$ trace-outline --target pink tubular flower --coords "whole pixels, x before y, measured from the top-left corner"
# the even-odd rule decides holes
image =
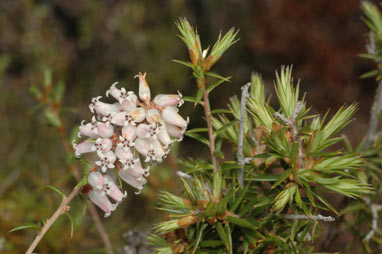
[[[178,109],[183,103],[182,95],[178,92],[178,94],[158,94],[151,102],[151,93],[146,78],[146,73],[135,75],[139,80],[139,86],[138,97],[133,91],[128,91],[124,88],[117,88],[115,82],[106,92],[106,97],[114,98],[117,102],[106,103],[101,101],[101,96],[93,98],[89,108],[94,115],[90,123],[82,122],[79,128],[78,137],[84,136],[88,138],[78,144],[72,143],[77,157],[83,154],[95,152],[99,160],[95,160],[96,172],[91,172],[88,177],[88,182],[92,189],[88,194],[91,201],[103,210],[106,218],[113,211],[126,195],[115,183],[110,175],[114,173],[112,169],[117,170],[120,178],[129,185],[141,191],[149,174],[149,165],[156,162],[160,162],[166,157],[173,142],[181,140],[186,129],[188,122],[178,113]],[[109,198],[117,203],[112,203]]]
[[[104,195],[102,191],[93,190],[89,192],[88,195],[91,201],[105,212],[105,216],[103,217],[107,217],[110,216],[111,212],[115,210],[117,206],[117,205],[111,203],[109,199],[108,199],[106,195]]]

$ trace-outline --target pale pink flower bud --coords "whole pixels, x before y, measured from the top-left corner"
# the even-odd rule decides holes
[[[178,128],[178,127],[171,124],[166,123],[165,125],[168,133],[171,137],[174,137],[179,139],[183,137],[184,131],[185,129]]]
[[[117,205],[113,205],[109,200],[106,195],[103,194],[103,191],[93,190],[91,191],[90,191],[88,195],[91,201],[101,209],[105,212],[105,217],[106,217],[110,216],[111,212],[115,210],[116,206]]]
[[[123,170],[125,170],[129,168],[134,168],[138,166],[140,166],[141,168],[140,160],[138,156],[134,156],[130,149],[126,151],[127,150],[122,149],[119,147],[117,147],[116,150],[116,154],[119,159],[119,160],[123,166]]]
[[[164,124],[163,123],[159,129],[159,131],[156,136],[163,145],[166,150],[172,142],[173,142],[170,137],[166,128],[166,125]]]
[[[87,139],[89,140],[86,140],[81,143],[77,144],[73,142],[73,147],[75,151],[75,156],[78,157],[82,154],[85,153],[93,152],[94,150],[92,148],[95,143],[95,141],[91,140]]]
[[[176,111],[175,109],[170,106],[167,106],[163,109],[162,114],[163,120],[170,124],[177,126],[181,128],[186,128],[188,124]]]
[[[156,161],[161,162],[164,156],[165,156],[165,152],[159,141],[155,138],[148,138],[144,139],[140,138],[137,138],[135,143],[136,143],[135,147],[139,153],[140,153],[145,156],[146,156],[145,162],[152,161]]]
[[[124,168],[121,170],[127,170],[130,174],[136,178],[147,177],[149,174],[149,167],[148,167],[145,169],[143,169],[143,168],[139,159],[139,157],[134,163],[134,165],[128,165],[126,164]]]
[[[112,117],[111,123],[120,126],[126,126],[130,124],[131,125],[135,125],[134,119],[126,112],[123,111],[116,114]]]
[[[101,122],[97,125],[97,131],[99,136],[106,138],[107,138],[111,137],[114,133],[114,130],[113,125]]]
[[[137,103],[138,98],[137,97],[134,93],[131,93],[127,98],[122,101],[121,106],[122,109],[128,112],[130,112],[136,109]]]
[[[152,144],[150,142],[150,140],[148,139],[137,138],[135,141],[135,147],[138,152],[143,155],[146,156],[150,150],[150,148],[152,148]],[[149,146],[151,145],[151,147]]]
[[[98,136],[96,132],[95,134],[96,125],[95,127],[93,123],[90,123],[84,124],[85,121],[82,121],[81,124],[81,126],[79,126],[79,131],[78,136],[80,139],[81,135],[84,135],[88,137],[93,138]]]
[[[108,151],[112,149],[112,141],[108,138],[98,138],[91,149],[94,151],[96,151],[99,156],[101,157],[103,153]]]
[[[120,98],[120,93],[121,93],[120,89],[116,88],[116,85],[119,83],[117,82],[116,82],[112,84],[110,88],[106,91],[106,96],[108,97],[110,93],[115,99],[119,100]]]
[[[151,108],[153,109],[149,109],[146,113],[146,120],[150,123],[157,123],[161,121],[161,118],[160,113],[157,109]]]
[[[150,126],[147,124],[140,124],[136,129],[136,135],[140,138],[149,138],[150,136]]]
[[[161,162],[166,155],[166,153],[161,144],[157,138],[152,138],[152,145],[154,152],[155,160],[159,162]]]
[[[136,126],[130,125],[128,126],[126,126],[122,128],[122,137],[130,141],[133,141],[135,139],[136,135]]]
[[[109,168],[113,168],[115,167],[114,163],[116,159],[116,156],[113,151],[108,151],[106,152],[99,155],[101,155],[100,158],[101,160],[95,162],[96,165],[101,167],[102,172],[107,172],[105,171]]]
[[[177,105],[179,108],[184,102],[182,96],[182,95],[178,90],[178,95],[166,94],[160,94],[155,97],[154,100],[153,100],[155,104],[161,107],[169,106],[173,106]]]
[[[119,146],[117,146],[115,150],[115,153],[119,160],[125,162],[125,161],[133,159],[133,154],[130,148],[124,149],[123,147]],[[124,162],[123,164],[125,164]]]
[[[94,110],[99,114],[104,116],[110,114],[114,112],[118,112],[119,111],[119,107],[118,106],[114,104],[110,104],[99,101],[99,100],[101,97],[100,95],[99,97],[93,98],[92,103],[89,107],[90,107],[91,111],[94,112]]]
[[[145,178],[143,177],[137,178],[132,175],[128,170],[120,170],[119,173],[119,175],[123,181],[124,181],[131,186],[139,190],[135,193],[139,194],[142,189],[144,184],[147,182]]]
[[[90,185],[98,190],[102,190],[103,188],[104,182],[104,178],[102,174],[98,172],[91,172],[88,176],[88,182]]]
[[[122,136],[119,137],[120,142],[116,145],[126,150],[135,145],[135,143],[134,141],[136,137],[136,127],[131,125],[129,125],[122,128]]]
[[[133,78],[139,77],[139,98],[147,105],[149,104],[151,97],[150,90],[148,84],[146,80],[146,73],[143,74],[139,72],[140,73]]]
[[[106,193],[108,195],[116,201],[119,202],[121,202],[123,198],[127,196],[127,192],[123,193],[121,191],[114,182],[110,176],[106,175],[104,177],[104,190]]]
[[[132,117],[134,121],[134,122],[138,123],[143,121],[144,119],[145,121],[146,116],[145,109],[141,107],[136,108],[134,111],[129,112],[128,115]]]

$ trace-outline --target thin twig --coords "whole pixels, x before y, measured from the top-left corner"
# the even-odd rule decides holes
[[[376,204],[371,203],[370,199],[368,197],[364,197],[363,199],[365,203],[369,206],[372,213],[372,228],[367,234],[364,238],[363,241],[366,242],[370,240],[378,229],[378,213],[381,209],[382,211],[382,205]]]
[[[370,119],[368,131],[367,131],[365,143],[364,142],[363,149],[365,150],[369,149],[372,145],[375,139],[375,134],[377,130],[379,119],[379,117],[378,117],[382,110],[382,82],[381,80],[378,84],[378,88],[377,88],[373,104],[372,106]]]
[[[101,238],[106,249],[106,253],[109,254],[114,254],[111,242],[107,233],[103,225],[99,215],[96,208],[94,204],[88,200],[87,199],[87,203],[89,210],[90,215],[96,226],[96,228]],[[80,171],[76,164],[72,163],[74,164],[69,165],[69,170],[72,174],[78,183],[81,179]],[[72,148],[67,141],[63,136],[61,136],[64,148],[67,153],[71,153],[72,152]]]
[[[241,97],[240,110],[240,124],[238,136],[238,147],[237,158],[240,169],[238,176],[238,180],[241,187],[242,189],[244,185],[244,170],[245,160],[243,152],[244,134],[245,121],[246,105],[247,97],[249,96],[248,91],[248,90],[251,85],[251,83],[247,83],[247,84],[241,87],[242,93]]]
[[[69,196],[65,198],[57,209],[53,214],[46,222],[39,233],[38,233],[36,237],[28,249],[25,254],[32,254],[33,251],[41,240],[45,234],[58,218],[65,212],[69,209],[67,206],[78,193],[80,189],[81,188],[75,187],[69,195]]]
[[[369,127],[366,135],[366,139],[364,144],[362,148],[365,150],[371,148],[376,137],[377,129],[378,128],[379,116],[382,111],[382,81],[379,81],[370,114],[371,114],[370,118]],[[371,203],[370,197],[362,197],[363,201],[368,205],[371,211],[372,215],[372,227],[363,240],[365,242],[370,240],[374,235],[378,227],[378,211],[382,209],[382,205]],[[371,31],[369,34],[369,43],[366,47],[369,54],[377,55],[376,47],[374,37],[374,32]],[[377,64],[381,64],[381,62],[376,60]]]
[[[209,102],[207,89],[204,88],[203,97],[204,102],[203,105],[205,113],[207,123],[209,139],[209,145],[211,158],[213,167],[213,171],[216,172],[218,171],[217,163],[215,155],[215,137],[213,131],[212,121],[211,116],[210,106]]]
[[[304,168],[305,166],[304,159],[304,155],[302,143],[303,141],[299,134],[299,133],[296,120],[297,120],[298,115],[304,107],[304,105],[302,101],[298,101],[290,117],[288,118],[285,117],[279,113],[278,112],[274,113],[274,117],[280,120],[291,129],[292,139],[293,141],[297,141],[298,145],[298,168]]]
[[[378,84],[378,88],[377,88],[372,107],[370,114],[371,114],[370,118],[369,127],[366,135],[366,139],[364,144],[363,146],[363,150],[365,150],[369,149],[372,145],[375,138],[375,135],[377,130],[379,118],[378,117],[382,110],[382,82],[381,80]],[[369,34],[369,42],[366,46],[367,52],[372,55],[377,55],[378,53],[376,49],[375,41],[374,36],[375,36],[373,31],[372,30]],[[376,60],[377,65],[378,64],[382,64],[380,60]]]
[[[321,220],[325,222],[332,222],[336,219],[330,216],[324,216],[320,214],[316,215],[311,215],[310,217],[306,215],[300,214],[288,214],[284,216],[286,219],[299,220],[303,219],[304,220],[313,220],[317,221]]]

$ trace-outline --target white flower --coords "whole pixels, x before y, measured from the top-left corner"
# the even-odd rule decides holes
[[[146,74],[140,73],[135,77],[139,77],[139,88],[138,97],[133,91],[128,91],[124,88],[117,88],[115,82],[106,92],[106,96],[116,99],[116,103],[106,103],[101,101],[101,96],[93,98],[89,106],[90,110],[94,115],[90,123],[82,122],[77,137],[86,136],[87,139],[78,144],[72,143],[77,157],[87,153],[95,152],[99,159],[94,162],[98,170],[89,174],[88,181],[91,187],[89,198],[105,212],[105,216],[109,215],[126,194],[121,191],[109,175],[114,171],[108,169],[115,169],[123,181],[135,188],[141,191],[149,174],[149,166],[143,167],[141,157],[147,163],[161,162],[166,157],[173,142],[181,140],[188,123],[178,112],[178,108],[183,104],[182,94],[178,93],[173,95],[169,94],[158,94],[151,102],[151,93],[146,78]],[[107,196],[110,197],[118,203],[112,204]]]

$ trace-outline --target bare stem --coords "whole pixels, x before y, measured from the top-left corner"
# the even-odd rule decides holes
[[[96,228],[102,240],[104,245],[105,245],[106,251],[107,254],[113,254],[112,246],[108,235],[104,228],[101,220],[95,206],[91,201],[87,200],[87,204],[89,209],[89,212],[96,226]]]
[[[382,81],[380,81],[377,88],[374,100],[371,111],[370,121],[368,130],[366,135],[366,139],[364,144],[363,149],[366,150],[371,147],[375,138],[379,120],[378,115],[381,113],[382,109]]]
[[[241,97],[240,110],[240,124],[238,136],[238,147],[237,158],[240,169],[238,176],[238,180],[241,187],[245,186],[244,185],[244,170],[245,160],[243,152],[244,135],[245,119],[246,107],[246,103],[248,95],[248,90],[251,85],[251,83],[247,83],[247,84],[241,87],[242,93]]]
[[[209,145],[211,158],[213,166],[213,171],[216,172],[218,170],[216,158],[214,154],[215,152],[215,137],[213,131],[211,116],[210,106],[208,97],[208,93],[206,89],[204,89],[203,97],[204,103],[203,105],[205,113],[207,124],[209,139]]]
[[[311,215],[310,217],[306,215],[300,214],[288,214],[284,216],[286,219],[299,220],[303,219],[304,220],[313,220],[317,221],[321,220],[327,222],[332,222],[336,219],[330,216],[324,216],[320,214],[316,215]]]
[[[115,253],[113,251],[111,242],[107,233],[103,225],[99,215],[96,208],[94,204],[88,200],[87,199],[87,203],[91,217],[94,222],[96,226],[96,228],[101,238],[106,249],[106,254],[111,254]],[[73,175],[75,179],[76,179],[78,183],[81,179],[80,171],[76,164],[69,165],[69,169]],[[72,152],[72,148],[71,147],[65,138],[61,136],[62,138],[63,146],[67,153],[71,153]]]
[[[41,240],[45,234],[54,223],[63,213],[69,209],[67,206],[78,193],[79,192],[79,188],[75,187],[69,195],[64,199],[63,200],[60,205],[50,218],[47,220],[40,232],[39,232],[34,240],[26,252],[26,254],[32,254],[33,251]]]
[[[291,116],[288,118],[285,117],[279,113],[278,112],[274,113],[274,117],[280,120],[291,129],[292,139],[293,141],[297,141],[298,145],[298,168],[304,168],[305,166],[304,159],[304,155],[302,143],[303,141],[300,136],[299,133],[296,120],[298,116],[298,115],[301,111],[303,109],[304,105],[302,101],[298,101],[294,110]]]
[[[364,201],[369,207],[372,213],[372,228],[364,238],[363,241],[366,242],[370,240],[378,229],[378,213],[381,209],[382,211],[382,205],[376,204],[371,203],[370,199],[368,197],[364,197],[363,199]]]

